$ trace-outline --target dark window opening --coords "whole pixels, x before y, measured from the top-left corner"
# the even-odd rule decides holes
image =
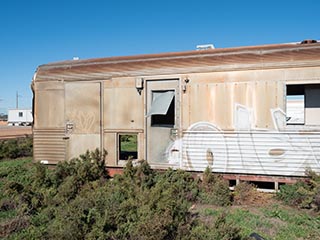
[[[19,112],[19,117],[23,117],[23,112]]]
[[[249,183],[253,185],[257,188],[263,189],[267,189],[274,190],[275,188],[275,183],[273,182],[267,182],[253,181],[249,181]]]
[[[287,85],[287,90],[286,88],[287,93],[286,98],[286,121],[288,125],[303,125],[305,122],[305,86],[303,85]]]
[[[170,127],[174,127],[175,123],[175,97],[173,97],[167,112],[165,115],[156,114],[151,116],[151,126]]]
[[[119,144],[119,150],[118,148],[119,154],[119,160],[125,160],[134,159],[138,159],[138,147],[137,134],[119,134],[119,140],[118,138]]]

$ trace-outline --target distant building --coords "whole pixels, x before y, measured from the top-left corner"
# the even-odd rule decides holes
[[[8,125],[11,126],[27,126],[32,124],[33,120],[32,114],[32,110],[30,109],[9,109],[8,112]]]

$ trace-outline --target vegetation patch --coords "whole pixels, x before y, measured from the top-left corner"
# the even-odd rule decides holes
[[[231,204],[231,192],[229,188],[228,182],[223,179],[221,175],[213,174],[211,169],[209,167],[204,171],[203,176],[203,180],[201,184],[200,185],[200,190],[199,199],[201,203],[217,205],[218,206],[227,206]]]
[[[312,195],[309,211],[284,205],[278,199],[258,193],[252,184],[240,183],[232,193],[227,184],[220,176],[213,174],[209,168],[205,171],[202,179],[194,178],[190,173],[180,170],[169,169],[163,172],[156,172],[143,160],[136,166],[129,160],[122,175],[117,175],[111,179],[105,170],[104,158],[106,154],[94,150],[68,162],[61,162],[52,170],[39,163],[32,163],[30,159],[0,161],[0,238],[11,239],[186,239],[250,239],[249,235],[255,233],[267,239],[320,239],[320,217],[316,207],[316,194]],[[302,186],[308,190],[307,194],[315,192],[318,186],[318,175],[311,173],[310,180],[302,185],[291,185],[292,188]],[[291,205],[290,198],[298,199],[291,189],[282,193],[276,197]]]
[[[0,161],[4,159],[14,159],[24,157],[31,157],[33,152],[33,138],[31,137],[24,137],[26,138],[21,138],[5,140],[0,140]]]
[[[277,194],[277,198],[288,204],[292,206],[298,206],[299,208],[312,209],[319,211],[320,209],[320,176],[314,172],[308,170],[305,174],[309,177],[308,180],[300,181],[294,184],[281,186],[280,190]]]

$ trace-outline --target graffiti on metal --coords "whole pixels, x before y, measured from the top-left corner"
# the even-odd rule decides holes
[[[217,126],[209,122],[198,122],[191,125],[183,134],[183,138],[171,143],[167,150],[168,159],[171,164],[180,164],[180,166],[187,170],[203,171],[207,166],[211,167],[214,172],[231,173],[278,175],[304,176],[306,169],[310,168],[316,172],[320,172],[320,133],[301,131],[282,131],[285,120],[283,122],[284,115],[282,109],[271,109],[271,113],[276,130],[264,129],[254,129],[252,122],[246,123],[245,120],[253,120],[252,116],[252,111],[242,106],[235,106],[235,126],[240,128],[233,131],[226,131],[222,130]],[[241,113],[239,118],[238,112],[242,112]]]

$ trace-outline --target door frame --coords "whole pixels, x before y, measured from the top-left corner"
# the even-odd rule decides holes
[[[148,120],[146,114],[147,116],[148,106],[148,97],[150,88],[148,83],[154,82],[169,81],[177,81],[177,84],[175,89],[174,87],[175,93],[175,125],[172,127],[177,129],[178,131],[177,135],[177,139],[180,139],[182,134],[181,132],[182,122],[182,108],[181,104],[182,100],[181,81],[181,77],[152,77],[148,78],[145,78],[145,84],[144,105],[144,145],[145,143],[144,151],[144,155],[149,164],[150,164],[154,163],[150,161],[148,154],[148,146],[149,148],[148,140],[149,142],[148,135]],[[181,166],[182,162],[182,151],[180,154],[180,161],[179,166]],[[167,90],[172,90],[174,89],[169,87]],[[166,90],[165,86],[163,90]],[[162,163],[165,164],[167,163]]]

